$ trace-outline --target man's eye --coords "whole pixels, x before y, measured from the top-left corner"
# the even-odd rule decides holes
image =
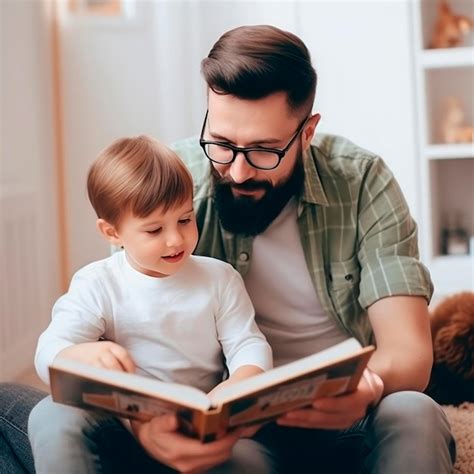
[[[155,229],[146,231],[147,235],[148,234],[154,235],[157,234],[161,232],[162,228],[159,228]]]
[[[215,145],[216,149],[217,149],[221,151],[229,151],[229,148],[230,144],[217,144]]]
[[[192,221],[191,220],[190,218],[189,218],[185,218],[187,219],[183,219],[179,220],[179,223],[182,224],[187,224]]]

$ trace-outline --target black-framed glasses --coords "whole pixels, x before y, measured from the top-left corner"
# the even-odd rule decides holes
[[[309,118],[309,116],[301,123],[288,144],[282,149],[257,146],[251,147],[240,147],[232,145],[226,142],[204,140],[203,138],[208,116],[207,110],[201,132],[199,143],[208,159],[217,164],[230,164],[235,160],[238,153],[242,153],[249,164],[255,168],[263,170],[269,170],[277,168],[281,161],[294,143],[297,138],[302,131]]]

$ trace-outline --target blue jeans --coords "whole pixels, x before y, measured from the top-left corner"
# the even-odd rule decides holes
[[[233,461],[215,472],[276,472],[358,473],[397,474],[401,473],[420,474],[451,473],[455,455],[455,446],[446,417],[440,407],[427,396],[414,392],[399,392],[385,397],[377,408],[349,430],[342,431],[310,430],[280,427],[273,424],[266,425],[254,438],[239,448]],[[92,416],[95,421],[91,424],[86,412],[82,412],[74,421],[83,420],[79,423],[68,424],[71,438],[76,440],[66,449],[79,451],[79,457],[93,463],[91,470],[77,470],[75,464],[70,471],[67,459],[61,458],[63,453],[52,440],[60,425],[58,418],[51,419],[49,408],[54,405],[45,401],[32,413],[31,422],[33,444],[47,450],[53,469],[47,473],[102,472],[174,472],[148,457],[127,430],[113,418]],[[0,464],[0,474],[31,472],[31,455],[25,433],[25,416],[41,397],[40,393],[15,386],[0,384],[0,446],[6,446],[9,452],[5,464]],[[240,461],[252,466],[252,471],[242,468]],[[9,400],[10,409],[5,409],[4,400]],[[16,397],[18,404],[12,404]]]
[[[0,383],[0,474],[15,474],[34,473],[34,467],[33,458],[27,434],[27,429],[28,419],[31,409],[48,394],[32,388],[16,384]]]

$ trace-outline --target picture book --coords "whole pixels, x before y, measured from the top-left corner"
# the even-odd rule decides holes
[[[352,338],[322,351],[226,386],[209,396],[202,391],[191,386],[160,381],[139,375],[90,366],[67,359],[57,359],[49,368],[53,401],[86,409],[97,409],[122,417],[146,421],[163,413],[176,413],[181,430],[204,441],[209,441],[235,427],[269,421],[291,410],[308,406],[317,398],[340,395],[354,391],[375,347],[362,347],[356,339]]]

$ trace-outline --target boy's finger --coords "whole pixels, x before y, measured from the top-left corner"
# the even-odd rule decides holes
[[[123,368],[121,370],[131,373],[135,373],[135,365],[129,353],[122,347],[118,345],[110,345],[109,350],[115,357],[119,362]]]
[[[105,352],[101,354],[100,353],[99,360],[100,364],[104,367],[108,369],[120,371],[124,371],[124,369],[121,364],[119,360],[111,353],[109,352]]]

